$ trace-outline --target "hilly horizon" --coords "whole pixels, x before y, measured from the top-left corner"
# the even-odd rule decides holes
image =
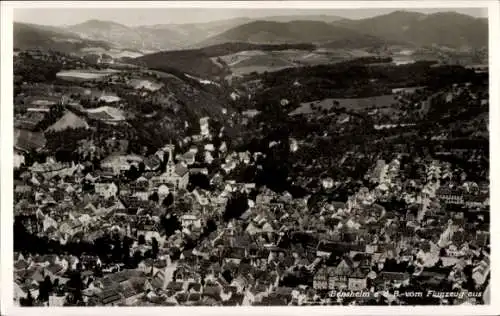
[[[454,12],[442,12],[430,14],[426,14],[408,11],[395,11],[388,14],[360,20],[352,20],[346,19],[334,22],[332,24],[388,40],[399,41],[404,41],[421,46],[444,46],[454,48],[468,47],[473,48],[479,48],[487,46],[488,42],[488,20],[483,18],[475,18],[471,16]]]
[[[427,46],[440,45],[455,48],[464,46],[476,48],[487,45],[487,19],[474,17],[454,12],[444,12],[429,14],[399,10],[388,14],[362,19],[347,19],[340,16],[326,15],[294,15],[272,16],[256,19],[242,17],[198,23],[164,24],[129,26],[111,21],[92,19],[77,24],[60,27],[22,23],[48,31],[68,34],[86,41],[104,41],[115,47],[134,49],[146,52],[195,48],[231,42],[265,43],[272,44],[307,42],[333,42],[328,46],[337,47],[345,43],[350,46],[361,47],[366,43],[375,46],[385,43],[408,43]]]
[[[110,49],[112,46],[108,42],[100,40],[94,40],[81,38],[79,35],[66,30],[53,27],[26,23],[14,22],[13,29],[13,47],[16,49],[32,49],[53,50],[68,53],[78,51],[81,49],[95,46]]]
[[[62,29],[57,27],[20,23],[14,23],[14,47],[18,49],[30,49],[35,48],[60,51],[84,56],[88,54],[109,55],[117,60],[163,70],[177,70],[203,79],[220,78],[233,74],[241,75],[246,73],[278,70],[282,68],[333,63],[354,57],[384,54],[389,50],[407,49],[411,51],[431,49],[426,56],[418,56],[413,59],[435,59],[447,54],[466,54],[456,58],[467,58],[467,53],[477,62],[484,60],[488,40],[487,19],[473,17],[453,12],[444,12],[429,14],[407,11],[395,11],[388,14],[365,19],[353,20],[329,15],[305,16],[312,20],[293,20],[298,16],[281,16],[255,20],[248,18],[238,18],[198,24],[164,24],[147,26],[129,27],[119,23],[94,19]],[[475,56],[479,50],[481,59]]]
[[[296,43],[302,43],[307,42],[315,44],[341,40],[348,38],[358,41],[363,41],[367,38],[374,39],[374,36],[364,34],[348,28],[337,26],[321,21],[298,20],[287,22],[277,22],[273,21],[259,20],[236,27],[206,40],[198,44],[199,47],[222,44],[228,42],[245,42],[257,44],[273,44]]]

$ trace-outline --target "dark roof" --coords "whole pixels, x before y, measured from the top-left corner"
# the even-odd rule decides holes
[[[171,290],[180,291],[182,290],[183,284],[182,282],[174,282],[172,281],[168,284],[167,289]]]
[[[25,260],[20,260],[15,262],[14,266],[16,270],[22,270],[26,269],[29,265],[28,264]]]
[[[175,297],[179,303],[182,303],[187,301],[188,299],[188,293],[177,293]]]
[[[193,283],[189,283],[188,287],[188,291],[191,291],[189,290],[194,289],[196,291],[200,291],[201,289],[201,284],[199,283],[195,283],[191,282]]]
[[[368,271],[358,268],[359,269],[355,269],[355,270],[349,277],[353,278],[362,279],[366,278]]]
[[[108,304],[116,302],[120,300],[121,298],[120,294],[117,291],[113,290],[111,291],[109,291],[101,293],[100,297],[103,304]]]
[[[124,298],[128,298],[133,296],[139,293],[133,287],[129,286],[122,288],[122,292],[121,292],[124,297]]]
[[[156,155],[152,155],[152,156],[147,157],[144,161],[145,166],[151,169],[154,169],[159,167],[161,163],[161,162],[160,158]]]
[[[229,249],[228,250],[228,254],[227,252],[226,258],[239,259],[243,259],[245,256],[245,250],[244,248],[234,247]]]
[[[101,111],[99,112],[87,112],[87,114],[90,119],[99,120],[111,120],[115,118],[106,112],[105,111]]]
[[[409,278],[409,274],[405,272],[394,272],[382,271],[381,273],[380,271],[379,277],[385,280],[404,280]]]
[[[205,296],[216,297],[220,295],[221,290],[219,286],[213,285],[206,285],[203,290],[203,295]]]
[[[180,176],[182,177],[183,176],[190,171],[189,170],[187,167],[186,167],[180,164],[177,164],[175,169],[175,173]]]
[[[163,288],[163,284],[164,284],[163,280],[155,276],[150,282],[151,286],[156,289]]]
[[[153,264],[154,266],[155,267],[161,269],[161,268],[165,268],[167,265],[167,261],[165,260],[155,260]]]
[[[202,296],[198,293],[190,293],[189,296],[188,300],[191,301],[200,301],[201,297]]]
[[[56,264],[52,264],[46,268],[52,273],[55,274],[60,273],[63,269],[64,268],[60,265]]]
[[[228,305],[234,306],[237,305],[242,305],[244,297],[244,295],[242,294],[233,293],[231,296],[231,298],[226,302],[224,302]]]

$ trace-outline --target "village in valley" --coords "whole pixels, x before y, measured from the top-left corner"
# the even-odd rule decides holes
[[[490,228],[487,69],[420,62],[395,66],[386,55],[331,66],[334,80],[349,82],[334,89],[349,96],[340,98],[327,89],[318,92],[317,98],[310,98],[308,84],[318,89],[323,69],[315,66],[301,72],[288,70],[232,78],[232,82],[203,79],[172,70],[158,69],[106,54],[87,56],[32,49],[14,51],[14,273],[16,305],[25,306],[92,306],[401,305],[437,305],[482,304],[489,302],[490,254]],[[408,82],[387,77],[414,72]]]

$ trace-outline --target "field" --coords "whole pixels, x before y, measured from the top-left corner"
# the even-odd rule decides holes
[[[144,79],[131,79],[128,83],[129,85],[135,89],[142,89],[140,88],[146,89],[150,91],[155,91],[160,89],[163,85],[163,84]]]
[[[69,70],[65,70],[61,71],[56,74],[57,78],[71,81],[72,80],[78,81],[93,80],[100,79],[110,75],[118,71],[114,70],[109,69],[111,70],[101,71],[97,71]]]
[[[373,106],[378,108],[383,107],[387,107],[397,102],[394,95],[383,95],[379,96],[363,98],[339,98],[335,99],[331,98],[310,102],[302,103],[301,106],[296,109],[289,114],[290,115],[309,114],[313,112],[311,106],[314,105],[323,109],[329,109],[333,107],[336,100],[339,104],[335,107],[343,107],[349,110],[360,111],[364,110]]]
[[[219,57],[230,69],[233,76],[240,76],[254,72],[261,73],[266,72],[277,71],[285,68],[337,63],[351,58],[371,56],[362,50],[342,50],[318,49],[313,51],[309,50],[288,49],[290,50],[272,51],[261,51],[257,50],[251,51],[242,51],[237,53],[211,58],[215,63]]]
[[[102,47],[86,47],[88,48],[83,48],[79,51],[82,53],[89,54],[100,54],[98,55],[105,54],[110,56],[113,58],[125,58],[123,57],[132,58],[137,58],[145,55],[140,52],[131,50],[130,50],[108,49],[110,50],[105,49]]]
[[[45,130],[48,132],[52,131],[56,132],[70,128],[74,129],[79,128],[89,128],[89,126],[86,121],[75,114],[69,111],[68,111],[56,122]]]
[[[87,109],[86,111],[89,117],[93,119],[99,119],[111,121],[121,121],[125,120],[125,115],[122,110],[112,107],[108,106],[104,106],[102,107],[91,109]]]
[[[32,132],[27,130],[15,128],[14,131],[14,147],[24,150],[34,150],[39,149],[44,147],[46,143],[46,140],[43,133],[39,132]]]

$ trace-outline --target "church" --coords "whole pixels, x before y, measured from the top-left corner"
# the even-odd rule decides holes
[[[177,190],[178,189],[186,189],[189,181],[189,169],[181,163],[175,163],[174,160],[173,150],[173,146],[168,146],[168,159],[165,172],[160,175],[153,177],[151,180],[154,186],[156,187],[162,184],[168,184]]]

